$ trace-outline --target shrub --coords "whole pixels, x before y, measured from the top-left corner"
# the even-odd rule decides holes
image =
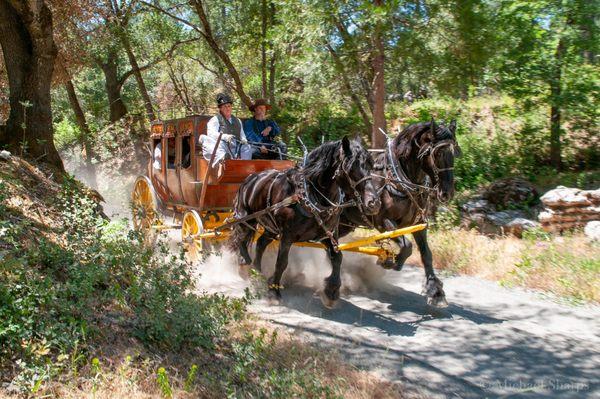
[[[95,203],[80,192],[72,181],[67,181],[56,201],[63,222],[62,241],[60,245],[42,237],[36,247],[14,249],[0,260],[0,368],[8,367],[11,359],[18,359],[19,368],[13,381],[24,390],[38,389],[42,382],[51,378],[65,365],[65,361],[74,351],[87,350],[87,344],[105,324],[121,323],[120,319],[131,320],[122,327],[128,328],[147,346],[158,349],[179,350],[185,346],[190,352],[199,347],[212,348],[215,342],[224,339],[226,324],[244,316],[246,299],[230,299],[220,295],[208,295],[198,296],[192,293],[192,279],[185,262],[178,256],[166,256],[165,246],[155,254],[152,249],[145,247],[139,234],[127,231],[123,223],[110,223],[97,216]]]

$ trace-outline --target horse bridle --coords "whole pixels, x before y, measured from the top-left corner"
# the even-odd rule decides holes
[[[392,172],[394,179],[394,183],[400,184],[410,199],[419,210],[424,218],[428,207],[429,199],[423,209],[413,196],[412,191],[428,192],[428,199],[431,192],[437,192],[440,179],[439,175],[441,172],[453,170],[455,167],[442,168],[438,168],[435,162],[435,155],[438,150],[444,147],[450,146],[454,154],[456,151],[455,146],[456,142],[452,139],[444,139],[432,146],[429,144],[420,146],[415,138],[414,142],[419,151],[417,158],[422,160],[425,156],[429,157],[435,180],[433,187],[417,184],[411,181],[408,176],[404,171],[401,164],[396,167],[396,159],[392,156],[391,145],[391,140],[388,140],[386,158],[391,165]],[[401,170],[402,178],[398,172],[398,168]],[[390,181],[389,177],[384,179]]]
[[[368,180],[372,180],[373,176],[370,174],[366,175],[359,180],[355,180],[351,177],[349,171],[343,166],[346,162],[345,157],[340,164],[333,177],[334,179],[340,176],[340,171],[344,173],[344,175],[348,182],[353,192],[354,201],[356,206],[360,209],[361,213],[363,212],[365,205],[363,202],[362,197],[357,189],[358,185]]]
[[[440,172],[449,171],[455,170],[454,167],[441,168],[437,168],[435,154],[440,148],[446,147],[450,147],[451,151],[455,154],[455,141],[451,139],[446,139],[436,143],[432,148],[431,145],[420,147],[415,139],[415,143],[420,149],[419,153],[417,157],[421,159],[426,155],[429,157],[430,163],[432,166],[432,170],[436,181],[433,188],[436,188],[439,181],[439,176]]]

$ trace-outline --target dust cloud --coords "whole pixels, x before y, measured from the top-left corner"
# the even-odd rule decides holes
[[[139,174],[116,173],[109,169],[102,167],[96,167],[96,174],[95,179],[90,173],[82,164],[81,160],[63,154],[63,158],[66,170],[77,179],[98,192],[106,200],[102,205],[105,213],[110,219],[130,218],[130,208],[131,194],[135,180]]]
[[[65,168],[76,178],[100,193],[105,200],[103,207],[106,215],[111,219],[130,218],[130,205],[131,191],[137,175],[133,174],[116,173],[105,168],[96,168],[96,181],[81,165],[80,161],[65,156]],[[197,290],[213,293],[218,292],[233,296],[243,296],[245,288],[252,288],[252,282],[246,277],[241,276],[236,256],[229,251],[216,254],[211,254],[207,258],[192,265],[192,272],[197,282]],[[292,247],[289,256],[289,263],[281,281],[285,287],[300,285],[319,291],[323,288],[324,280],[331,272],[331,266],[325,250],[305,247]],[[376,262],[376,257],[348,252],[344,252],[342,267],[342,295],[367,292],[377,286],[385,272]],[[265,253],[262,264],[262,274],[266,279],[274,273],[278,245],[272,244]],[[165,235],[172,253],[179,253],[180,231],[171,231]]]
[[[215,292],[221,292],[231,295],[238,296],[243,295],[245,288],[251,288],[252,282],[241,276],[236,256],[230,252],[225,252],[221,255],[211,254],[207,259],[194,265],[194,272],[197,277],[197,286],[200,291]],[[289,256],[289,262],[281,283],[286,287],[299,285],[319,291],[323,288],[324,280],[331,272],[331,266],[325,250],[302,247],[292,247]],[[344,253],[342,268],[342,284],[341,295],[366,292],[374,288],[381,280],[385,272],[376,262],[375,257],[354,253]],[[266,279],[273,274],[277,253],[277,245],[271,245],[264,254],[262,265],[262,274]]]

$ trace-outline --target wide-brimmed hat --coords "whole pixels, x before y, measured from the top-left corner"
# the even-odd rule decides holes
[[[254,103],[250,105],[249,109],[251,112],[255,112],[254,111],[257,106],[261,106],[261,105],[266,107],[267,111],[271,109],[271,105],[268,103],[266,99],[260,98],[261,99],[257,99]]]
[[[233,104],[233,101],[231,97],[227,94],[223,93],[219,93],[216,98],[217,104],[218,108],[219,107],[222,105],[229,103],[229,104]]]

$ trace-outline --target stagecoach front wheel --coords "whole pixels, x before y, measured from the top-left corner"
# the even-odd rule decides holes
[[[195,262],[201,259],[203,250],[207,249],[207,245],[206,240],[198,237],[198,235],[204,233],[204,229],[202,221],[197,211],[193,210],[185,212],[183,216],[181,234],[182,232],[182,242],[188,261]]]
[[[132,220],[134,229],[141,232],[144,237],[144,241],[148,244],[153,244],[158,234],[157,227],[162,224],[158,208],[158,202],[154,191],[149,180],[145,177],[139,177],[135,182],[132,194]]]

